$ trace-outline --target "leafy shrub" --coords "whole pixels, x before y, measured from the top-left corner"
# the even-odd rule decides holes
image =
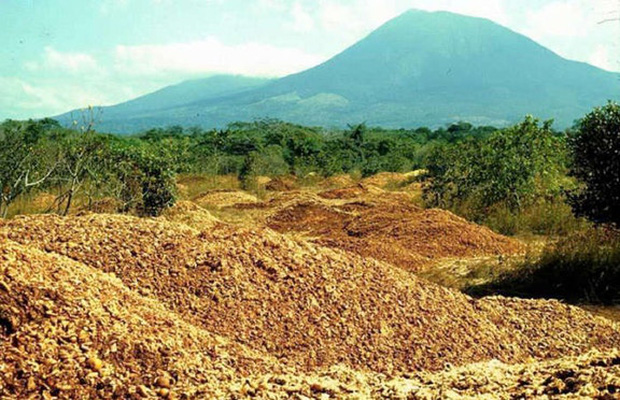
[[[157,216],[166,208],[172,206],[176,199],[175,173],[170,161],[154,154],[148,145],[136,146],[127,146],[122,144],[111,148],[109,157],[114,160],[116,166],[115,170],[116,180],[119,186],[118,196],[122,201],[123,205],[121,211],[126,212],[133,210],[139,215],[152,216]]]
[[[620,159],[620,105],[610,102],[606,106],[596,108],[582,119],[578,124],[577,132],[569,142],[574,154],[574,175],[585,184],[584,190],[574,198],[574,205],[577,212],[597,222],[620,223]]]
[[[539,204],[561,204],[564,190],[573,184],[566,176],[568,158],[564,140],[552,131],[550,121],[540,124],[538,120],[529,116],[519,124],[509,128],[491,133],[489,137],[481,140],[470,138],[455,144],[436,145],[429,153],[427,165],[429,184],[425,186],[424,198],[427,205],[450,209],[472,220],[499,226],[501,231],[515,233],[524,227],[519,215]]]
[[[483,223],[498,232],[507,235],[514,235],[524,233],[528,233],[542,235],[563,236],[587,227],[587,221],[574,215],[571,206],[561,197],[551,199],[539,199],[526,207],[518,213],[513,212],[508,208],[501,204],[491,207],[484,218]]]
[[[10,205],[20,196],[26,195],[33,190],[45,184],[56,169],[56,154],[58,149],[54,141],[50,140],[51,132],[59,128],[58,124],[54,120],[45,119],[40,121],[28,121],[22,122],[9,120],[0,125],[0,218],[7,217]]]

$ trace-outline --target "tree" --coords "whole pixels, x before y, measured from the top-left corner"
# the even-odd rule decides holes
[[[157,154],[151,144],[127,141],[114,143],[110,148],[108,157],[113,160],[115,179],[118,186],[117,196],[123,203],[120,208],[122,212],[134,211],[138,214],[144,216],[158,216],[165,209],[174,205],[176,198],[176,185],[174,168],[170,160]]]
[[[620,105],[610,102],[602,107],[597,107],[578,122],[576,134],[571,137],[569,141],[574,157],[573,173],[584,185],[583,190],[573,198],[573,204],[576,212],[587,217],[596,222],[608,222],[616,224],[620,223]]]
[[[512,212],[518,213],[528,204],[538,197],[552,196],[561,192],[566,161],[566,153],[562,140],[555,135],[551,128],[551,120],[540,124],[536,118],[529,116],[522,122],[514,126],[494,133],[488,139],[478,139],[470,138],[455,144],[446,144],[435,147],[430,154],[427,167],[432,182],[426,187],[425,198],[430,205],[452,208],[466,202],[470,206],[474,218],[481,216],[493,205],[502,204]]]
[[[56,200],[59,210],[62,215],[67,215],[72,205],[74,197],[82,188],[86,181],[96,182],[98,178],[98,174],[102,165],[98,159],[97,154],[103,150],[106,144],[104,136],[95,134],[92,130],[81,132],[71,130],[66,132],[59,138],[60,152],[58,163],[58,171],[56,177],[63,190]]]
[[[362,168],[365,163],[365,155],[364,146],[367,134],[367,128],[365,123],[354,125],[349,125],[349,130],[347,135],[352,142],[352,146],[354,150],[357,155],[357,162]]]
[[[45,183],[57,167],[54,156],[49,154],[51,147],[44,145],[48,130],[57,127],[45,119],[42,124],[35,121],[20,122],[8,121],[0,125],[0,216],[6,218],[11,204],[20,196]]]

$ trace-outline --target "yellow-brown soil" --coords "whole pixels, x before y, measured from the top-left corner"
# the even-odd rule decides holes
[[[447,211],[435,209],[424,210],[414,205],[409,195],[401,192],[386,192],[359,185],[351,188],[329,190],[318,194],[321,198],[341,201],[337,203],[313,199],[281,204],[267,220],[267,225],[280,232],[302,232],[311,237],[313,242],[329,247],[347,250],[365,256],[388,262],[408,270],[417,271],[437,260],[445,258],[517,254],[525,249],[518,241],[495,233],[489,229],[469,222]]]
[[[409,272],[431,267],[440,260],[522,253],[522,244],[442,210],[424,210],[414,203],[414,193],[387,191],[368,183],[343,185],[324,185],[331,190],[287,190],[270,192],[265,202],[241,190],[210,190],[195,197],[196,202],[181,201],[158,218],[139,218],[119,215],[91,214],[63,217],[45,214],[0,221],[0,399],[46,398],[289,399],[357,399],[380,398],[409,399],[471,398],[504,399],[588,398],[615,399],[620,391],[620,325],[561,302],[493,297],[477,299],[427,281]],[[239,221],[243,224],[223,223],[222,216]],[[386,174],[380,178],[392,182],[398,176]]]
[[[221,222],[205,209],[190,201],[178,201],[174,206],[164,211],[162,218],[168,221],[183,224],[198,229],[209,229]]]
[[[297,187],[295,177],[283,176],[280,177],[275,177],[265,184],[265,189],[271,191],[288,191],[293,190]]]
[[[207,230],[192,229],[185,223],[111,215],[66,216],[28,216],[0,222],[0,398],[12,398],[56,396],[65,398],[158,396],[170,398],[244,398],[253,393],[267,398],[292,396],[290,383],[302,394],[314,398],[345,397],[357,391],[361,396],[401,398],[394,390],[416,393],[417,384],[440,396],[470,374],[469,364],[498,360],[507,364],[524,363],[525,367],[500,366],[501,379],[481,386],[474,382],[459,389],[463,394],[521,390],[510,385],[532,370],[531,386],[552,387],[541,381],[546,371],[557,371],[564,362],[578,370],[577,377],[592,374],[598,392],[615,393],[620,325],[556,301],[507,299],[499,297],[477,300],[426,281],[392,265],[347,252],[325,248],[260,227],[250,229],[217,223]],[[582,355],[595,348],[601,351],[595,368],[575,359],[546,363],[540,361]],[[337,383],[332,395],[320,383],[328,379]],[[363,377],[359,384],[340,371],[336,367]],[[363,206],[354,205],[343,213],[357,213]],[[448,364],[458,369],[440,373]]]
[[[617,399],[620,388],[620,355],[619,351],[603,352],[593,351],[578,357],[567,357],[552,361],[512,365],[494,361],[473,364],[457,368],[450,367],[438,373],[418,372],[397,377],[357,371],[339,365],[312,375],[275,375],[266,380],[261,376],[247,378],[232,385],[232,391],[236,396],[264,399],[315,398],[360,399],[405,399],[420,400],[443,399],[484,399],[488,400],[505,399]]]

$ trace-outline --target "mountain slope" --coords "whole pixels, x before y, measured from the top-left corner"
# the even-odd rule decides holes
[[[103,112],[99,126],[99,130],[115,132],[133,132],[158,126],[169,125],[174,118],[168,111],[175,108],[186,104],[213,99],[240,93],[262,86],[268,83],[271,79],[240,76],[236,75],[216,75],[207,78],[185,81],[178,84],[165,87],[159,90],[114,106],[102,107]],[[71,122],[70,113],[55,117],[62,122]],[[80,111],[73,111],[74,115]],[[161,118],[156,117],[161,114]]]
[[[246,120],[268,116],[305,124],[331,126],[364,121],[388,127],[435,126],[463,119],[476,124],[493,124],[502,125],[516,122],[526,114],[533,114],[542,118],[555,118],[557,127],[566,127],[593,107],[612,99],[620,99],[620,74],[611,73],[583,63],[566,60],[524,36],[485,19],[469,17],[446,12],[425,12],[412,10],[390,21],[356,44],[319,66],[268,83],[251,90],[219,96],[194,97],[176,106],[137,116],[119,115],[119,119],[138,121],[143,125],[179,124],[188,125],[219,126],[235,120]]]

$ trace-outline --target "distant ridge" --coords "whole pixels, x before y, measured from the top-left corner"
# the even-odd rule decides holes
[[[187,126],[219,127],[234,121],[271,117],[298,123],[323,126],[344,126],[348,123],[365,121],[369,124],[390,127],[436,126],[462,120],[477,124],[505,125],[516,122],[528,113],[545,119],[554,118],[559,129],[569,126],[593,107],[620,98],[620,74],[609,72],[584,63],[566,60],[528,38],[486,19],[445,12],[430,12],[411,10],[388,22],[351,47],[322,64],[302,72],[274,80],[222,76],[181,83],[114,107],[106,107],[100,130],[129,133],[150,127],[177,124]]]

